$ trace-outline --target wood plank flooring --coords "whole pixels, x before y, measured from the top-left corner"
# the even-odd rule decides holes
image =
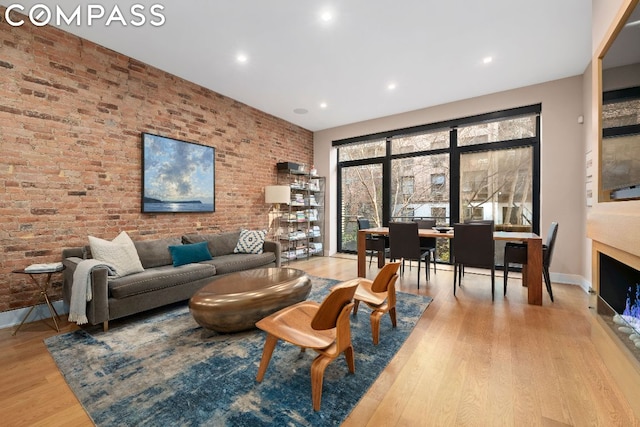
[[[452,290],[452,272],[442,266],[427,284],[422,277],[420,290],[416,289],[416,265],[407,269],[396,285],[400,291],[428,295],[435,298],[405,344],[345,421],[343,426],[640,426],[630,407],[611,377],[590,340],[589,296],[576,286],[554,284],[555,303],[551,303],[545,291],[542,307],[526,305],[526,288],[522,288],[518,275],[512,273],[506,299],[502,293],[502,276],[497,274],[495,302],[491,303],[490,276],[467,272],[455,299]],[[60,374],[41,340],[57,333],[42,321],[24,325],[16,336],[11,336],[12,329],[0,330],[0,405],[3,409],[1,424],[11,426],[89,426],[91,422]],[[356,271],[355,256],[340,255],[295,262],[290,266],[302,269],[313,275],[344,280],[355,277]],[[372,278],[378,271],[374,261],[367,275]],[[62,332],[73,330],[77,327],[63,322]],[[398,315],[402,316],[400,294]],[[367,375],[357,369],[355,375]]]

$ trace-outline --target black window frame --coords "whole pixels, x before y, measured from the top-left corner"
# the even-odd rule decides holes
[[[540,234],[540,169],[541,123],[542,104],[541,103],[433,123],[398,129],[332,141],[332,147],[339,149],[343,146],[358,144],[374,140],[386,140],[386,155],[365,159],[337,161],[337,226],[336,230],[338,246],[337,251],[350,253],[354,251],[343,251],[341,238],[342,230],[342,168],[374,164],[382,164],[383,181],[382,224],[387,227],[390,220],[391,186],[391,165],[393,160],[429,155],[448,154],[450,163],[449,202],[450,219],[460,218],[459,196],[460,184],[460,155],[471,152],[503,150],[531,146],[533,150],[532,179],[532,225],[534,233]],[[457,128],[464,125],[471,125],[518,117],[536,115],[535,136],[531,137],[478,144],[466,146],[457,146]],[[391,146],[393,138],[416,133],[448,129],[450,133],[449,147],[406,153],[392,154]]]

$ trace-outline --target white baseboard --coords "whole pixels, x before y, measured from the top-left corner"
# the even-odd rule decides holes
[[[0,313],[0,329],[18,326],[31,307],[22,308],[3,312]],[[35,307],[33,311],[29,316],[25,323],[28,323],[44,319],[51,318],[51,314],[47,305],[43,303]],[[59,316],[62,317],[68,313],[68,308],[61,299],[52,303]]]
[[[550,274],[552,283],[559,283],[575,285],[580,286],[584,291],[588,293],[591,288],[591,283],[581,276],[576,275],[559,273],[555,273],[551,272]]]

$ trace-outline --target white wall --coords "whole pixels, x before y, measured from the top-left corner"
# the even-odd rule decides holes
[[[314,160],[320,174],[327,177],[328,196],[326,200],[326,217],[325,230],[328,255],[337,251],[337,223],[336,212],[337,192],[336,177],[337,163],[336,152],[331,146],[332,141],[341,139],[436,122],[538,103],[542,103],[541,158],[541,230],[544,239],[550,222],[559,221],[559,231],[551,270],[554,280],[584,285],[585,207],[585,179],[584,132],[583,125],[578,124],[578,117],[585,114],[583,99],[583,75],[474,98],[405,113],[320,131],[314,134]]]

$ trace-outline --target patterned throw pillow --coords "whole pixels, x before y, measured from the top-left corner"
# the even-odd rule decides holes
[[[122,277],[127,275],[144,271],[144,270],[133,242],[124,230],[112,241],[105,240],[92,236],[88,236],[92,257],[97,260],[104,262],[112,266],[116,272],[116,277]]]
[[[239,239],[233,253],[259,254],[263,254],[263,245],[265,240],[266,234],[266,230],[246,230],[242,229],[240,233]]]

